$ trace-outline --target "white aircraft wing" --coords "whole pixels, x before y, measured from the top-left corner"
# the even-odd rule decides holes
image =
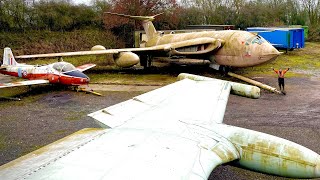
[[[117,54],[121,52],[141,52],[160,51],[171,52],[171,54],[175,54],[177,55],[182,54],[186,55],[191,54],[204,54],[212,51],[219,48],[223,45],[224,41],[220,39],[210,38],[194,38],[194,39],[178,42],[165,44],[142,48],[130,48],[114,49],[100,50],[84,51],[70,52],[54,53],[44,54],[26,55],[16,56],[15,58],[21,59],[34,58],[39,58],[62,57],[71,56],[92,55],[115,54]],[[180,53],[179,48],[183,48],[186,47],[198,47],[196,51],[188,52],[184,51]]]
[[[86,64],[76,67],[78,70],[82,72],[87,70],[96,66],[96,64]]]
[[[49,84],[49,81],[47,80],[28,80],[26,81],[15,82],[9,83],[0,83],[0,89],[2,88],[6,88],[20,86],[36,85],[41,84]]]
[[[238,150],[226,139],[203,127],[208,126],[212,127],[223,118],[225,109],[230,91],[230,83],[225,81],[195,81],[186,79],[161,88],[133,98],[129,100],[90,114],[94,118],[102,124],[112,128],[108,129],[81,132],[52,144],[0,167],[0,177],[7,179],[114,179],[162,179],[207,179],[213,169],[220,164],[232,161],[239,158]]]

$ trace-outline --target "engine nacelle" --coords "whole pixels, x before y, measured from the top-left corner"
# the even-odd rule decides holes
[[[124,67],[124,68],[133,66],[139,63],[140,59],[138,55],[134,53],[130,52],[120,52],[119,54],[115,54],[114,57],[115,64],[120,67]]]

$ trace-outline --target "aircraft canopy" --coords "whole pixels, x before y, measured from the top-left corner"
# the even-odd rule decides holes
[[[72,64],[65,62],[58,62],[54,64],[53,63],[53,68],[58,71],[61,72],[67,72],[71,71],[76,70],[75,66],[72,65]]]

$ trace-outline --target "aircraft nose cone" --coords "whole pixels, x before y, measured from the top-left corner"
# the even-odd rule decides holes
[[[267,61],[275,60],[281,53],[274,47],[270,44],[267,44],[263,49],[262,54],[260,58],[264,61],[266,62]]]

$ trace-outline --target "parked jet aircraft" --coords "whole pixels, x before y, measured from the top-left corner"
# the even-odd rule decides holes
[[[280,53],[268,42],[258,35],[249,32],[236,30],[214,31],[208,31],[187,33],[175,34],[164,34],[156,30],[152,22],[157,15],[153,16],[131,16],[122,14],[108,13],[109,14],[125,17],[141,21],[148,39],[144,48],[105,49],[104,47],[94,51],[88,51],[72,52],[45,54],[29,55],[18,56],[17,58],[38,58],[64,56],[110,54],[114,54],[114,60],[116,64],[121,67],[130,67],[140,62],[140,64],[146,67],[150,66],[152,58],[156,56],[192,58],[210,60],[212,64],[211,67],[217,67],[216,65],[230,66],[235,67],[244,67],[253,66],[275,59]]]
[[[86,64],[75,68],[72,64],[65,62],[57,62],[52,64],[39,66],[40,65],[32,65],[20,64],[16,62],[11,49],[7,47],[4,49],[3,62],[0,68],[0,73],[3,74],[28,79],[30,80],[11,83],[0,83],[0,88],[6,88],[10,87],[30,85],[41,84],[59,84],[77,86],[81,85],[85,85],[89,83],[89,77],[82,72],[95,66],[95,64]]]
[[[90,114],[88,114],[102,125],[111,129],[85,129],[4,165],[0,166],[0,177],[7,180],[16,179],[116,179],[162,179],[202,179],[207,179],[213,169],[222,164],[232,161],[246,168],[261,172],[296,178],[311,178],[320,177],[320,155],[307,148],[287,140],[260,132],[223,124],[223,119],[231,86],[230,82],[221,80],[199,81],[185,79],[180,81]]]

